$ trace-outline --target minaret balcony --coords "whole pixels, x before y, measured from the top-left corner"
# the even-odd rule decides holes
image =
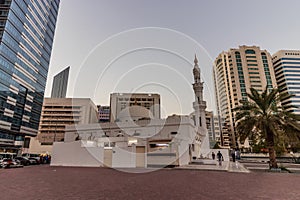
[[[193,107],[196,108],[206,108],[206,101],[200,101],[199,103],[197,102],[193,102]]]

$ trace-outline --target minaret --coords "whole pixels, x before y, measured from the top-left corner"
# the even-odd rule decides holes
[[[195,112],[195,124],[197,127],[201,127],[205,129],[206,129],[206,119],[205,115],[206,103],[203,99],[203,82],[201,82],[201,77],[200,69],[198,65],[198,60],[195,54],[194,66],[193,70],[194,80],[193,88],[195,96],[195,101],[193,104],[193,105]]]
[[[210,153],[210,147],[208,131],[206,125],[206,118],[205,114],[206,106],[206,101],[203,100],[203,82],[201,82],[201,76],[200,69],[198,65],[198,60],[195,54],[194,66],[193,70],[194,80],[193,88],[195,96],[195,101],[193,105],[195,112],[195,124],[197,129],[198,135],[199,133],[201,138],[200,140],[201,144],[200,145],[199,157],[203,157],[201,156],[207,157]]]

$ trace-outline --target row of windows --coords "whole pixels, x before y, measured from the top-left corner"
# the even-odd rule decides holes
[[[300,82],[287,82],[286,85],[300,85]]]
[[[249,72],[249,74],[259,74],[259,72]]]
[[[251,83],[261,83],[261,81],[259,80],[250,80]]]
[[[300,68],[299,66],[299,70],[284,70],[280,72],[275,74],[277,76],[282,73],[286,73],[291,72],[296,73],[300,73]]]
[[[275,73],[276,73],[281,70],[284,69],[300,69],[300,66],[281,66],[275,69]]]
[[[286,79],[284,81],[284,79],[278,82],[278,85],[286,81],[300,81],[300,79],[298,78],[288,78]],[[287,84],[289,84],[288,82]]]
[[[0,139],[13,140],[14,140],[15,136],[14,138],[14,135],[9,134],[1,132],[0,133]]]
[[[283,65],[298,65],[299,67],[300,63],[300,62],[283,62],[279,63],[275,65],[274,66],[275,71],[276,70],[278,66]]]
[[[279,80],[284,77],[300,77],[300,74],[283,74],[282,76],[278,77],[278,81]],[[296,79],[299,81],[300,79]]]
[[[260,79],[260,76],[250,76],[250,79]]]
[[[268,62],[266,54],[262,53],[262,58],[264,65],[264,69],[267,81],[267,86],[268,88],[272,88],[272,84],[273,86],[270,73],[269,69]]]
[[[155,100],[152,98],[147,98],[149,99],[145,98],[118,98],[119,101],[127,101],[125,102],[132,101],[149,101],[153,102]]]
[[[288,87],[288,90],[300,90],[300,87]],[[300,85],[300,84],[299,83],[299,85]]]

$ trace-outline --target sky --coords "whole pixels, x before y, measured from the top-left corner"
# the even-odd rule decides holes
[[[281,49],[300,49],[300,28],[299,24],[300,14],[300,0],[256,0],[246,1],[228,0],[224,1],[220,0],[131,0],[62,0],[60,7],[48,76],[45,96],[49,98],[51,91],[53,76],[69,66],[71,67],[67,97],[74,97],[91,98],[96,105],[109,105],[109,93],[117,93],[136,92],[157,93],[161,94],[162,116],[177,114],[189,114],[193,111],[192,104],[194,97],[192,88],[193,78],[192,73],[194,57],[197,53],[202,79],[205,83],[204,92],[204,98],[207,102],[207,110],[215,110],[215,102],[212,69],[214,59],[223,51],[243,45],[255,45],[267,50],[272,54]]]

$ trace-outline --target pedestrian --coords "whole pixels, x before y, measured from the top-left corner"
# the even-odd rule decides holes
[[[45,157],[45,164],[48,164],[48,155],[45,155],[44,159]]]
[[[215,160],[215,154],[216,153],[212,152],[212,159]]]
[[[218,151],[217,156],[218,162],[219,160],[219,164],[221,167],[222,163],[223,159],[224,160],[223,156],[220,151]]]
[[[44,160],[43,159],[42,153],[40,156],[40,164],[43,164]]]
[[[231,152],[232,161],[235,162],[236,160],[236,154],[234,149],[232,149]]]

